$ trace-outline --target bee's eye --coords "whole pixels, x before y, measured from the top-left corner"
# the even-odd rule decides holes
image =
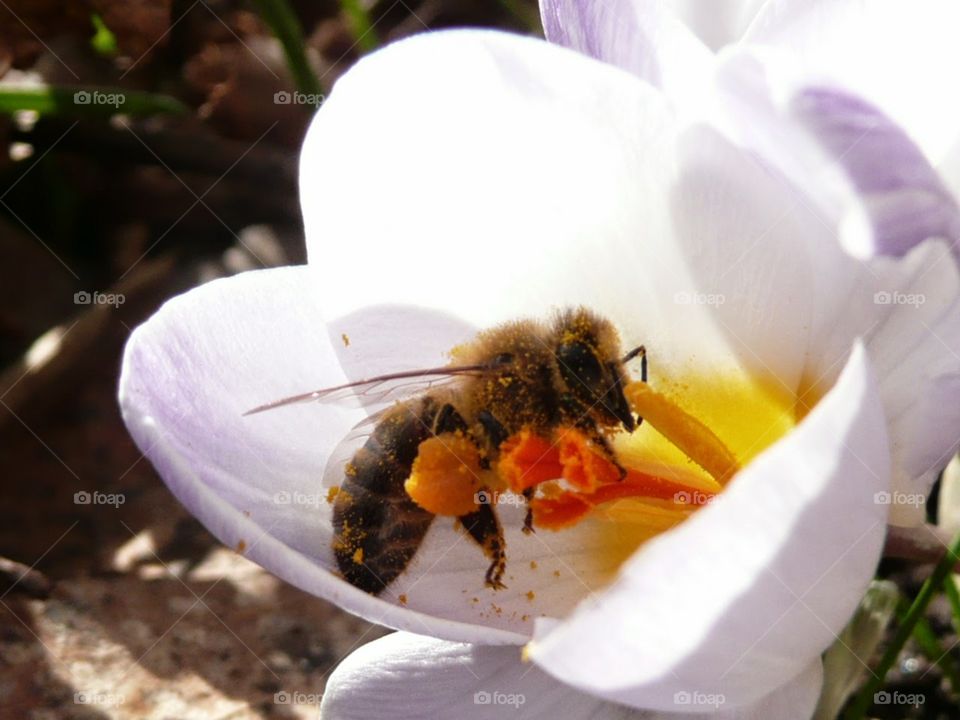
[[[560,344],[555,352],[561,376],[564,382],[570,390],[578,394],[582,393],[585,388],[592,394],[597,394],[603,379],[603,373],[601,364],[590,345],[580,342]]]

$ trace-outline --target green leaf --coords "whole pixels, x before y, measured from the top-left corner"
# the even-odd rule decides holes
[[[94,51],[101,55],[112,56],[116,54],[118,50],[116,37],[113,33],[106,25],[100,16],[95,13],[91,15],[91,21],[95,29],[95,33],[90,42]]]
[[[20,87],[12,85],[0,85],[0,112],[9,114],[20,111],[33,111],[43,115],[79,116],[84,117],[96,116],[103,117],[117,114],[136,115],[171,114],[185,114],[189,109],[175,98],[164,95],[115,88],[89,87],[40,86]]]

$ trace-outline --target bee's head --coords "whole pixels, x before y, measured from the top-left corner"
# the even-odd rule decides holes
[[[619,340],[610,324],[582,309],[562,316],[559,322],[554,351],[560,390],[571,398],[601,425],[610,426],[620,424],[630,433],[636,428],[636,421],[624,394],[624,382],[623,359],[619,350]]]

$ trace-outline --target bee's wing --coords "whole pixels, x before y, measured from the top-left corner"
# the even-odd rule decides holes
[[[375,429],[376,422],[371,422],[371,418],[378,417],[383,413],[375,413],[354,426],[352,430],[335,446],[326,462],[323,472],[322,488],[332,488],[341,486],[344,482],[346,465]]]
[[[463,365],[421,369],[387,374],[368,379],[287,397],[258,406],[243,414],[250,415],[288,405],[309,402],[318,402],[365,407],[389,403],[418,395],[461,377],[482,375],[493,368],[489,365]]]
[[[328,488],[339,486],[343,483],[346,463],[351,460],[357,451],[373,433],[381,419],[389,412],[395,408],[391,405],[372,413],[357,423],[351,430],[333,449],[326,463],[323,473],[323,487]]]

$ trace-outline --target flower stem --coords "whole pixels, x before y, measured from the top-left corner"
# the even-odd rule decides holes
[[[317,95],[322,94],[322,88],[307,59],[302,27],[287,0],[254,0],[257,10],[282,45],[286,59],[297,89],[306,94]]]
[[[881,659],[874,673],[844,714],[844,720],[862,720],[873,703],[875,693],[881,688],[890,669],[893,665],[906,642],[913,633],[916,626],[923,616],[934,595],[941,587],[960,557],[960,534],[958,534],[923,585],[913,602],[903,617],[895,635]]]

